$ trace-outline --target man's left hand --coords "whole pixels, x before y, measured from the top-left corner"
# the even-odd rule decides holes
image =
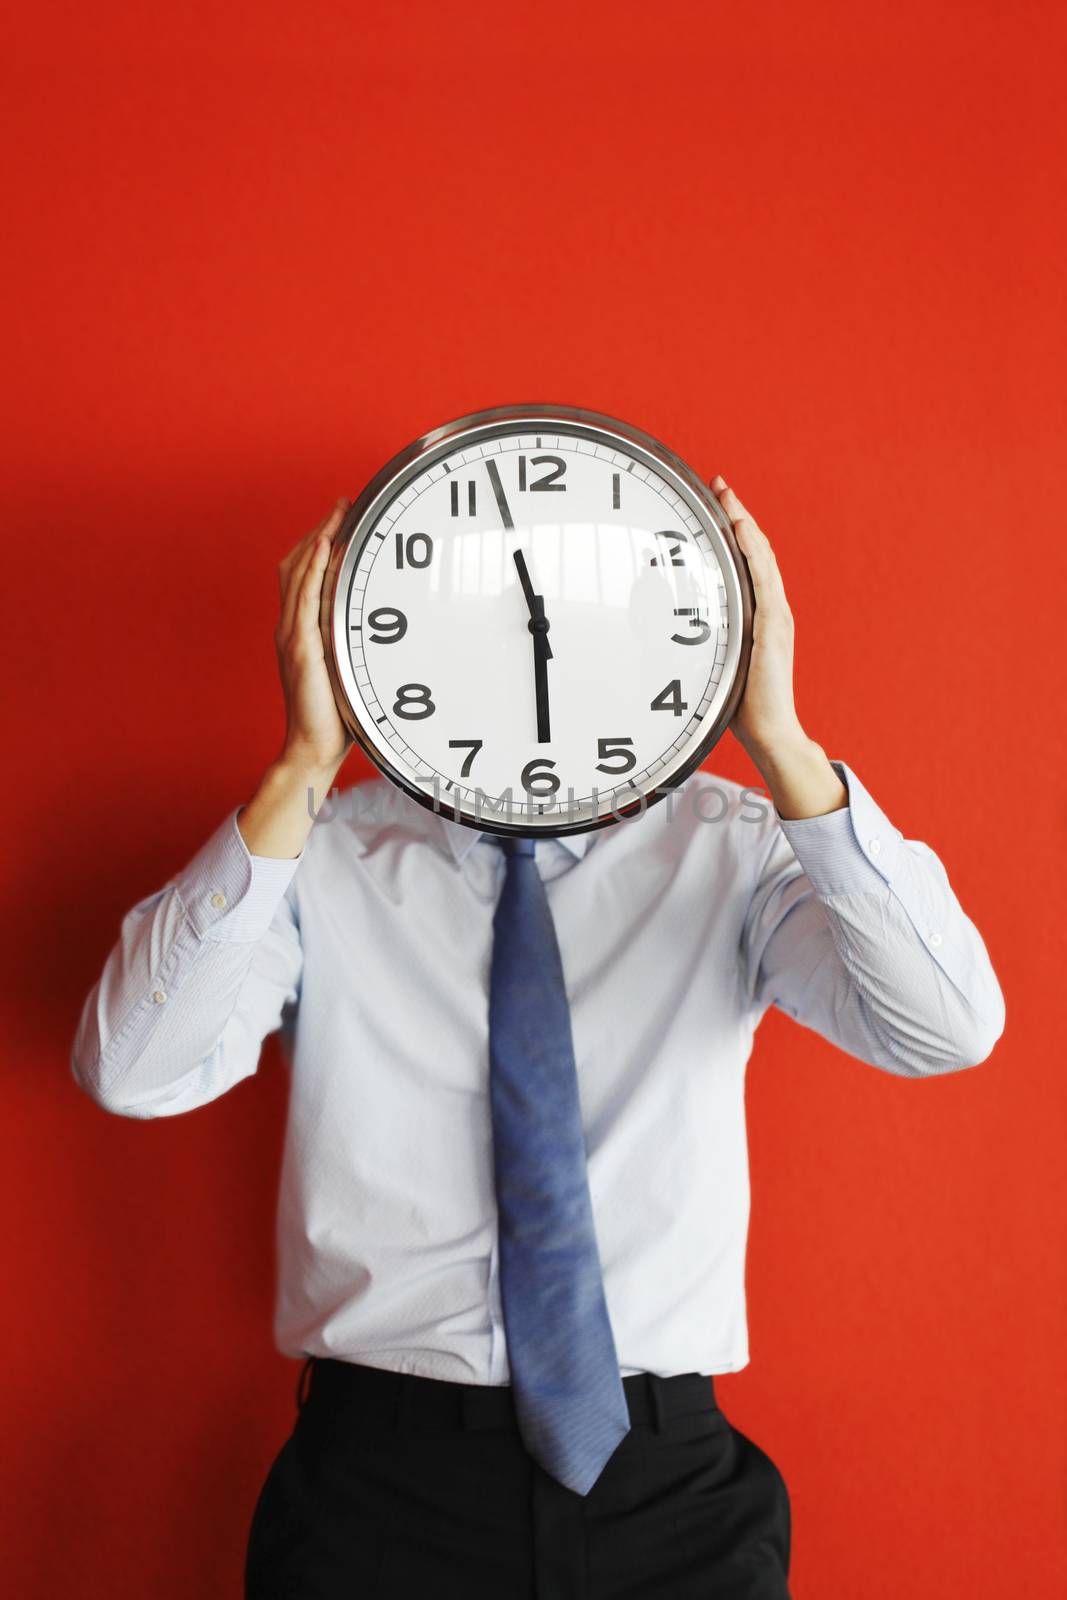
[[[766,534],[720,475],[710,484],[729,520],[751,575],[755,601],[751,655],[744,695],[729,726],[767,782],[780,816],[793,818],[823,814],[847,804],[847,791],[820,747],[803,730],[795,709],[793,685],[794,623],[775,555]]]

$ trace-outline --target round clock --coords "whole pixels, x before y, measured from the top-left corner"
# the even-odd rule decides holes
[[[337,534],[323,586],[322,630],[334,693],[345,725],[375,765],[413,799],[481,832],[555,836],[610,825],[661,799],[696,769],[725,729],[743,693],[751,640],[752,594],[748,572],[727,517],[708,485],[668,447],[629,423],[586,409],[532,403],[487,409],[439,426],[392,457],[352,504]]]

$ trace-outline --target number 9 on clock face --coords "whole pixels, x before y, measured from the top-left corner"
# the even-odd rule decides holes
[[[345,724],[376,765],[414,799],[480,831],[554,835],[612,824],[659,800],[698,766],[726,726],[742,694],[750,646],[752,588],[728,520],[704,481],[666,446],[628,423],[577,407],[503,406],[458,419],[417,440],[386,464],[352,505],[337,536],[323,588],[322,629],[334,692]]]

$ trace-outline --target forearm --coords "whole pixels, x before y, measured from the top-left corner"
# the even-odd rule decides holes
[[[990,1052],[1004,1025],[1004,1000],[980,935],[962,908],[935,853],[920,841],[905,839],[847,766],[837,761],[830,766],[845,789],[849,804],[833,812],[776,821],[746,930],[747,958],[758,975],[757,992],[858,1058],[918,1077],[978,1063]]]
[[[170,894],[161,905],[127,920],[122,935],[84,1005],[71,1052],[71,1067],[76,1082],[104,1109],[127,1116],[153,1116],[192,1108],[254,1070],[258,1059],[242,1004],[256,945],[199,939],[185,918],[178,898]]]
[[[279,1024],[283,1005],[294,998],[302,959],[298,930],[284,898],[298,861],[249,856],[232,811],[179,873],[128,911],[98,980],[86,999],[72,1048],[71,1065],[75,1080],[104,1108],[134,1116],[157,1115],[202,1104],[256,1069],[261,1040]]]
[[[826,814],[843,808],[848,802],[847,790],[821,747],[806,735],[799,725],[765,747],[746,741],[746,747],[765,781],[779,817],[788,820],[797,820]]]
[[[237,820],[239,830],[251,856],[293,859],[301,853],[313,824],[315,814],[324,801],[342,762],[326,767],[317,767],[295,759],[282,756],[268,768],[251,800],[239,810]]]

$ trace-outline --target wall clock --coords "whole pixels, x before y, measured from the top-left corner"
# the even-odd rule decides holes
[[[494,407],[445,423],[401,450],[365,485],[337,533],[323,586],[322,631],[334,693],[344,722],[374,764],[413,799],[481,832],[553,836],[611,825],[654,804],[698,767],[726,728],[743,692],[751,639],[752,593],[748,572],[727,517],[709,486],[672,450],[637,427],[601,413],[563,405],[530,404]]]

